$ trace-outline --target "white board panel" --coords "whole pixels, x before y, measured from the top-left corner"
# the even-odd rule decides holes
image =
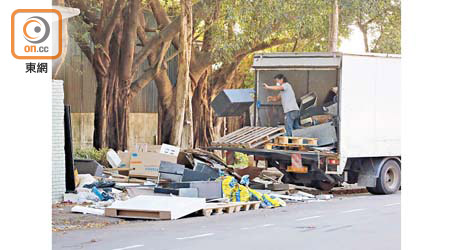
[[[125,201],[117,201],[112,204],[109,208],[119,209],[131,211],[156,211],[170,212],[170,219],[174,220],[182,217],[199,210],[205,208],[206,204],[205,198],[189,198],[185,197],[163,196],[156,196],[140,195]]]
[[[392,58],[361,56],[344,55],[342,61],[342,69],[340,93],[340,152],[342,158],[353,157],[400,156],[401,101],[401,84],[400,80],[401,76],[400,58]]]

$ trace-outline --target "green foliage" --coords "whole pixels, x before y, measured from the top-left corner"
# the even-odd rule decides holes
[[[247,167],[248,165],[248,156],[246,154],[238,152],[235,152],[235,163],[231,166],[234,167]]]
[[[347,22],[355,24],[362,32],[366,32],[368,36],[373,38],[368,42],[369,52],[386,53],[390,53],[401,54],[401,0],[341,0],[341,14],[343,19]]]
[[[108,148],[104,148],[97,150],[98,149],[91,147],[93,148],[79,148],[75,149],[74,156],[74,158],[83,159],[88,159],[95,160],[104,166],[108,166],[109,164],[106,158],[106,153],[107,153],[109,149]]]
[[[389,14],[374,27],[371,31],[373,36],[378,37],[371,42],[372,52],[381,53],[388,53],[401,54],[401,12],[400,5],[393,7],[389,12]]]
[[[233,55],[241,51],[247,51],[252,49],[255,45],[263,43],[269,43],[274,40],[288,39],[313,40],[315,41],[316,50],[322,50],[327,47],[328,27],[328,16],[331,10],[329,1],[323,0],[287,0],[283,1],[263,0],[258,1],[238,0],[224,0],[221,6],[222,17],[215,22],[211,29],[213,36],[213,52],[215,57],[220,61],[225,63],[234,60]]]

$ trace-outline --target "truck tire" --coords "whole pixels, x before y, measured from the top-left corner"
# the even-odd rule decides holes
[[[370,193],[375,194],[392,194],[398,191],[401,184],[401,170],[399,164],[394,160],[387,160],[383,165],[379,177],[377,178],[376,187],[368,187],[367,189]]]

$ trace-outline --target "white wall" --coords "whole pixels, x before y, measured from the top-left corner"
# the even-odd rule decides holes
[[[52,200],[54,203],[62,200],[65,189],[65,164],[64,141],[64,97],[63,80],[53,80],[52,83],[52,150]]]

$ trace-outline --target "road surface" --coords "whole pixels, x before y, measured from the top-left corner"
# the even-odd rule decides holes
[[[297,203],[283,208],[255,210],[233,214],[214,215],[209,217],[198,216],[172,221],[153,221],[109,226],[102,229],[83,230],[53,233],[53,249],[63,249],[136,250],[152,250],[175,249],[200,250],[204,249],[217,250],[243,249],[254,250],[274,249],[279,250],[287,249],[328,250],[350,250],[354,249],[375,250],[400,250],[401,217],[400,205],[401,195],[399,191],[397,194],[379,196],[367,194],[355,196],[337,197],[329,201],[305,203]]]

